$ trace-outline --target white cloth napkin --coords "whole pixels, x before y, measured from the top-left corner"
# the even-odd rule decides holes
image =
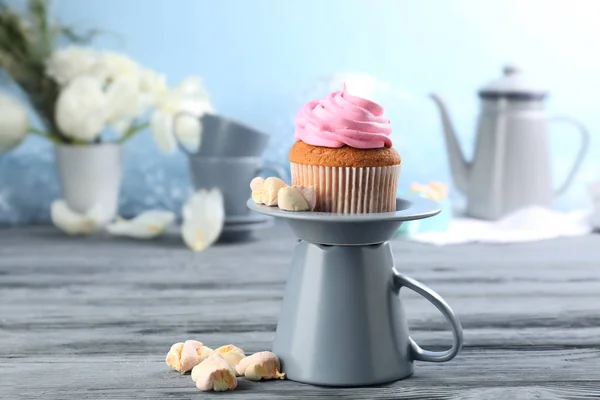
[[[565,236],[578,236],[591,233],[593,229],[591,212],[586,210],[564,213],[537,206],[533,206],[518,210],[499,220],[491,222],[468,218],[459,218],[452,220],[447,231],[441,232],[418,233],[410,236],[409,240],[437,245],[448,245],[478,242],[483,243],[494,243],[501,244],[538,241]]]

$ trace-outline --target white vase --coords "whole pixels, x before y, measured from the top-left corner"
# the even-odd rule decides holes
[[[111,220],[117,215],[121,180],[121,146],[116,144],[109,143],[105,144],[83,145],[55,145],[56,164],[63,192],[63,198],[72,210],[81,213],[85,213],[96,205],[101,205],[105,221]]]

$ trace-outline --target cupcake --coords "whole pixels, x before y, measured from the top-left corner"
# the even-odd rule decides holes
[[[315,189],[317,200],[315,211],[350,214],[389,212],[396,210],[396,193],[401,162],[400,156],[392,146],[390,135],[392,131],[389,119],[383,116],[383,107],[372,101],[348,94],[345,85],[341,91],[332,93],[323,99],[311,101],[302,107],[296,116],[295,143],[289,153],[293,185],[311,186]]]

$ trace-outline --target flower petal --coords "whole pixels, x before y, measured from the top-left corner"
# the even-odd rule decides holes
[[[173,153],[177,146],[173,131],[173,117],[170,115],[160,110],[155,110],[151,117],[150,124],[153,135],[159,149],[166,153]]]
[[[139,90],[140,90],[139,97],[140,109],[143,110],[154,108],[158,105],[167,92],[168,90],[166,83],[165,77],[150,69],[142,69],[141,72]]]
[[[199,117],[207,113],[214,113],[212,106],[208,99],[202,98],[186,98],[181,100],[178,106],[178,111],[182,111],[190,113]]]
[[[140,239],[149,239],[157,237],[164,234],[168,228],[172,225],[175,220],[175,215],[173,212],[161,210],[148,210],[129,220],[120,219],[106,226],[107,231],[112,235],[119,236],[123,236]]]
[[[61,86],[66,85],[76,78],[85,75],[89,76],[91,75],[101,77],[105,76],[101,63],[102,59],[100,53],[87,47],[71,46],[54,51],[46,62],[45,74],[50,77]]]
[[[202,125],[200,122],[199,118],[190,115],[180,114],[175,119],[175,124],[174,129],[176,138],[188,151],[194,152],[199,149],[201,142]]]
[[[136,79],[138,83],[141,78],[141,68],[139,64],[131,58],[124,54],[111,51],[104,51],[101,55],[103,64],[107,71],[108,80],[115,80],[121,77],[128,77]]]
[[[198,97],[208,98],[208,93],[204,87],[204,83],[202,78],[198,76],[188,76],[181,80],[177,88],[176,89],[184,95]]]
[[[223,196],[219,190],[215,188],[208,191],[202,189],[196,192],[188,201],[184,206],[183,214],[184,218],[181,230],[183,239],[187,246],[194,251],[201,251],[207,248],[215,242],[221,233],[223,227],[225,216],[223,200]]]
[[[142,97],[139,90],[139,85],[135,78],[128,77],[119,77],[110,84],[106,89],[107,105],[107,119],[110,123],[122,120],[132,120],[140,116],[145,111],[142,107]]]
[[[140,79],[140,87],[141,91],[152,95],[157,96],[164,94],[167,90],[166,80],[164,76],[165,75],[161,75],[154,71],[149,69],[142,69]]]
[[[98,205],[89,210],[85,215],[79,214],[70,209],[66,202],[63,200],[56,200],[51,205],[51,219],[54,225],[69,235],[79,235],[88,234],[96,230],[101,226],[102,216],[102,211],[101,206]]]
[[[25,137],[29,128],[29,120],[26,109],[18,101],[7,95],[0,93],[0,154],[17,146]]]
[[[103,84],[100,79],[87,76],[83,76],[74,79],[68,84],[64,88],[59,95],[56,105],[56,122],[62,133],[71,138],[86,141],[91,141],[98,137],[104,128],[108,114],[108,103],[107,98],[103,90]]]

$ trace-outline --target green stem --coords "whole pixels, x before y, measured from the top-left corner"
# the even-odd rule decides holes
[[[122,144],[128,140],[132,137],[138,132],[149,127],[149,122],[147,121],[148,122],[144,122],[137,125],[132,125],[121,137],[118,141],[119,144]]]
[[[40,130],[33,128],[28,129],[28,133],[33,134],[39,136],[56,144],[60,144],[63,143],[63,142],[59,136],[53,134],[49,134]]]

